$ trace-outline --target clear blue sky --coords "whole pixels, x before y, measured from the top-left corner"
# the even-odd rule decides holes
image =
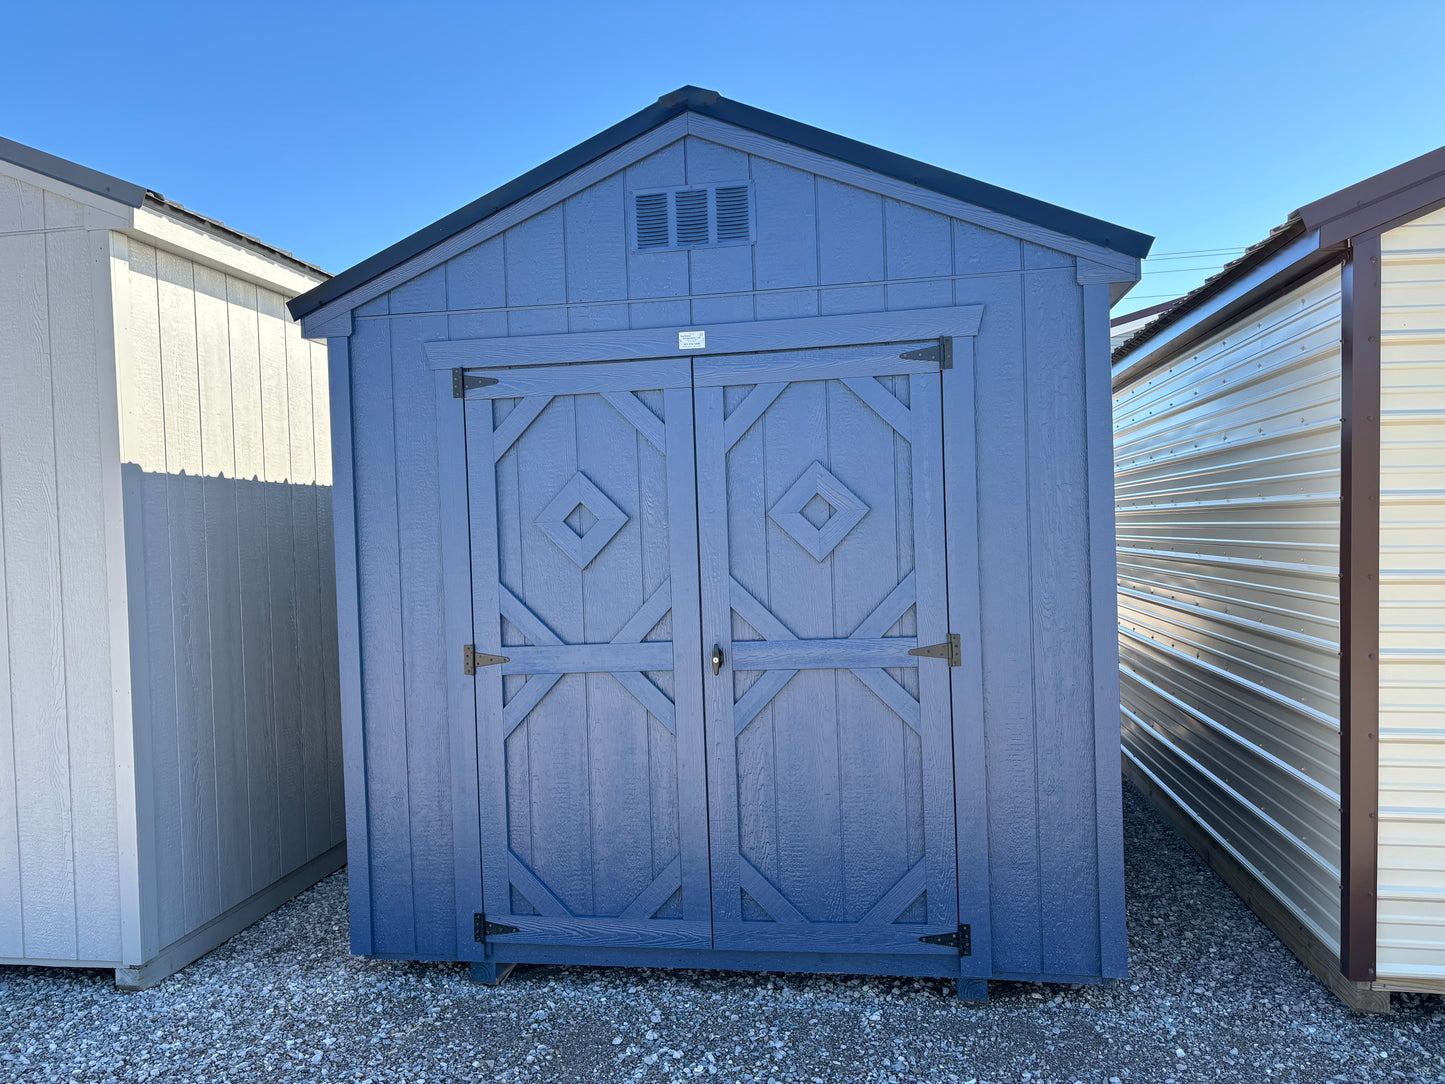
[[[709,87],[738,100],[1158,236],[1148,275],[1117,312],[1191,288],[1232,253],[1177,259],[1171,253],[1241,248],[1305,202],[1445,143],[1445,2],[1406,2],[1022,2],[645,3],[53,4],[10,4],[0,41],[0,134],[135,182],[337,272],[687,83]]]

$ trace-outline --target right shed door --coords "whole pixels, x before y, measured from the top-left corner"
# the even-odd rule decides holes
[[[958,954],[920,937],[958,932],[958,903],[949,660],[911,655],[910,648],[947,642],[940,375],[936,359],[907,359],[908,345],[694,359],[703,651],[721,654],[721,670],[704,676],[714,945],[718,949],[876,954]]]

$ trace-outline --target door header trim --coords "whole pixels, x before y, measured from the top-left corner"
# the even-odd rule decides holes
[[[738,354],[797,349],[911,342],[947,336],[970,338],[978,333],[984,307],[978,304],[940,308],[677,327],[638,329],[607,332],[504,337],[429,342],[424,344],[428,364],[433,370],[573,364],[578,362],[617,361],[697,355]],[[705,348],[679,350],[679,332],[704,332]]]

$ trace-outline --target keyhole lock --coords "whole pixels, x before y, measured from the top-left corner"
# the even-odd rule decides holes
[[[715,676],[719,675],[724,661],[724,655],[721,647],[715,644],[712,652],[711,659],[712,671]]]

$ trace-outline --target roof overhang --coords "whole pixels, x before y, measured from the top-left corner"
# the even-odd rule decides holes
[[[290,303],[292,313],[297,319],[325,308],[333,315],[348,307],[336,303],[460,234],[526,202],[575,173],[616,155],[625,145],[686,116],[697,123],[677,125],[673,139],[692,134],[717,136],[722,125],[954,200],[1058,236],[1072,238],[1086,246],[1090,257],[1116,265],[1137,280],[1137,261],[1148,253],[1153,237],[967,177],[722,97],[717,92],[689,86],[664,96],[650,106],[341,273]]]
[[[1350,248],[1361,238],[1374,236],[1445,205],[1445,151],[1443,147],[1301,207],[1266,239],[1169,309],[1120,346],[1113,356],[1113,383],[1116,388],[1129,383],[1302,280],[1345,258]]]

